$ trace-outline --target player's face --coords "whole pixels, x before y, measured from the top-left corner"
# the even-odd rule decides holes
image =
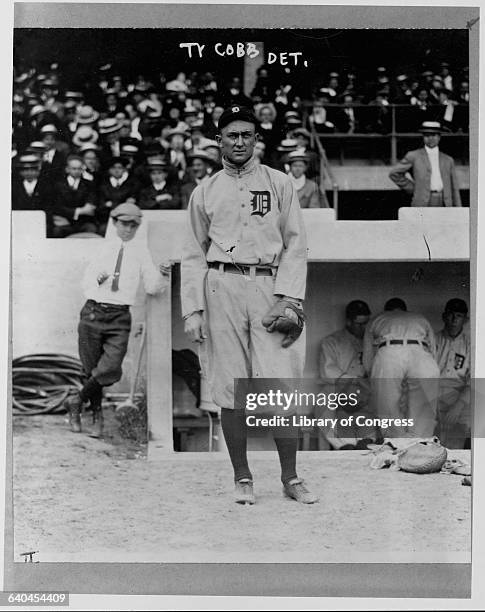
[[[455,337],[460,334],[466,321],[467,317],[464,313],[446,311],[443,315],[443,320],[445,324],[445,328],[448,333],[451,337]]]
[[[347,320],[347,328],[349,332],[353,335],[358,338],[363,338],[364,336],[366,326],[369,320],[369,315],[359,315],[353,319]]]
[[[257,136],[255,130],[255,126],[249,122],[237,120],[230,123],[224,127],[221,134],[218,139],[221,149],[222,155],[232,163],[236,165],[242,165],[248,161],[253,154],[254,148],[257,141]]]
[[[118,219],[114,221],[114,223],[118,237],[125,242],[129,241],[133,239],[136,233],[139,226],[136,222],[132,221],[126,221]]]

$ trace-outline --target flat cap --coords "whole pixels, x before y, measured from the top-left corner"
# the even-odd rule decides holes
[[[141,224],[142,218],[142,212],[138,206],[130,202],[126,202],[119,205],[111,211],[110,215],[113,219],[125,221],[135,221],[138,225]]]

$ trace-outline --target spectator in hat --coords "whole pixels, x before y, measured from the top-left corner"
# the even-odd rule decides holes
[[[97,132],[89,125],[80,125],[73,136],[72,141],[73,145],[79,149],[86,144],[95,144],[98,142],[99,136]]]
[[[64,134],[68,135],[68,139],[72,139],[72,137],[75,133],[78,127],[78,117],[76,104],[73,100],[69,100],[64,103],[64,116],[62,121]]]
[[[440,439],[441,443],[448,448],[464,448],[465,441],[470,435],[470,426],[471,422],[470,405],[471,349],[469,329],[466,325],[468,318],[468,308],[466,303],[463,299],[453,298],[446,303],[442,317],[444,324],[444,328],[436,334],[436,358],[440,369],[439,422],[436,434]]]
[[[440,100],[440,93],[443,88],[443,82],[442,78],[438,75],[434,75],[431,85],[429,89],[429,98],[433,104],[439,104]]]
[[[200,184],[210,176],[209,169],[212,165],[213,161],[211,158],[205,151],[195,149],[187,155],[187,160],[189,165],[185,179],[180,188],[181,204],[181,209],[187,209],[190,197],[196,186]]]
[[[335,112],[335,119],[336,129],[339,133],[350,134],[362,131],[358,115],[358,109],[354,108],[354,99],[351,93],[347,93],[342,96],[342,107]]]
[[[52,124],[45,124],[40,130],[41,141],[45,145],[46,149],[43,155],[42,166],[41,173],[49,180],[54,182],[62,178],[65,166],[68,147],[65,143],[60,143],[57,138],[58,132],[57,127]]]
[[[412,197],[411,206],[425,207],[430,206],[461,206],[461,201],[458,182],[453,159],[439,150],[439,145],[441,133],[441,126],[439,122],[429,121],[423,123],[420,130],[423,135],[424,147],[408,152],[400,162],[392,168],[389,177],[399,188]]]
[[[16,165],[18,169],[18,175],[13,173],[12,182],[12,210],[39,210],[46,212],[47,236],[51,235],[51,223],[52,187],[49,181],[44,178],[40,178],[40,162],[37,156],[31,154],[21,155]]]
[[[177,174],[180,181],[183,177],[187,169],[186,150],[186,143],[190,136],[187,131],[174,129],[169,132],[168,137],[169,141],[168,158],[169,163]]]
[[[309,163],[309,159],[308,155],[297,150],[288,154],[289,173],[288,174],[297,192],[301,208],[319,208],[323,207],[328,208],[329,206],[326,196],[320,189],[316,182],[307,178],[306,174],[308,170]]]
[[[453,78],[450,71],[450,66],[448,62],[444,61],[440,63],[440,71],[439,75],[441,76],[443,83],[444,88],[452,92],[454,88],[453,85]]]
[[[180,209],[180,195],[178,182],[168,180],[169,175],[168,162],[164,159],[160,157],[158,158],[153,158],[149,161],[148,167],[151,184],[141,190],[139,198],[139,205],[141,209]]]
[[[326,106],[329,102],[329,98],[327,93],[321,92],[315,100],[314,99],[312,110],[308,117],[308,126],[310,130],[314,128],[317,133],[332,133],[336,131],[334,113],[331,112],[331,109],[327,109]]]
[[[386,90],[381,90],[377,92],[375,99],[374,99],[369,102],[368,108],[371,112],[368,117],[369,121],[367,125],[367,131],[382,134],[388,134],[391,130],[391,112],[389,106],[389,95]]]
[[[255,113],[256,117],[260,123],[258,130],[260,137],[263,141],[265,143],[268,154],[271,154],[276,149],[277,145],[281,138],[280,131],[276,123],[277,115],[276,109],[272,103],[258,105],[255,109]]]
[[[365,330],[370,318],[371,312],[367,303],[361,300],[353,300],[346,305],[345,312],[345,324],[343,328],[325,337],[321,342],[319,358],[319,370],[320,378],[326,393],[358,393],[359,398],[357,406],[340,407],[337,411],[337,418],[341,419],[353,414],[355,419],[358,414],[368,417],[370,408],[370,385],[363,364],[363,341]],[[319,433],[321,446],[324,439],[333,450],[351,450],[356,448],[359,440],[366,439],[374,441],[381,437],[378,428],[363,428],[356,427],[344,428],[321,427]],[[323,415],[321,410],[317,410],[316,416],[332,416],[330,411],[325,410]],[[365,444],[360,447],[365,449]]]
[[[101,167],[100,160],[98,155],[99,147],[92,143],[87,143],[80,146],[78,153],[81,156],[84,166],[82,178],[92,183],[96,190],[101,180],[101,173],[100,171]]]
[[[449,132],[453,132],[456,130],[457,118],[456,110],[457,102],[452,97],[452,92],[442,88],[439,95],[439,105],[434,110],[436,120],[441,123],[443,130]]]
[[[70,155],[67,160],[65,171],[66,176],[55,184],[52,210],[53,216],[53,237],[65,237],[75,233],[89,232],[94,233],[98,230],[95,218],[96,208],[96,198],[92,183],[82,178],[84,168],[82,159],[76,155]]]
[[[204,121],[203,129],[204,135],[208,138],[213,140],[218,133],[218,121],[224,110],[223,106],[216,105],[213,109],[211,114],[206,114]]]
[[[298,141],[293,138],[286,138],[282,140],[277,148],[276,153],[274,157],[274,162],[272,165],[278,169],[288,174],[289,170],[288,156],[290,152],[295,151],[298,147]]]
[[[99,120],[99,112],[94,109],[91,106],[87,105],[78,107],[77,112],[77,124],[80,126],[89,126],[92,128],[94,128],[95,123]]]
[[[115,208],[121,203],[130,201],[136,203],[141,187],[137,180],[131,175],[127,169],[127,162],[125,158],[121,157],[113,157],[108,164],[108,172],[106,177],[100,184],[98,192],[98,204],[96,212],[96,217],[99,228],[99,234],[104,235],[111,210]]]
[[[100,157],[102,165],[105,166],[112,157],[119,157],[121,151],[120,138],[120,130],[122,125],[116,118],[112,117],[98,121],[98,132],[101,138],[101,146]]]
[[[105,95],[105,99],[104,104],[101,109],[101,111],[105,117],[115,117],[118,112],[122,112],[123,108],[121,103],[118,97],[116,90],[111,88],[106,90]]]
[[[232,106],[252,107],[252,100],[244,94],[240,77],[232,77],[224,91],[223,89],[221,102],[225,107]]]
[[[412,131],[416,131],[423,122],[433,120],[433,115],[432,104],[429,98],[428,89],[421,87],[417,90],[416,95],[412,96],[410,102],[413,108],[412,119],[413,126],[412,127]]]
[[[297,151],[307,157],[308,163],[306,173],[308,178],[312,179],[319,175],[319,159],[318,155],[314,150],[310,148],[311,138],[310,132],[304,128],[300,127],[292,131],[291,137],[297,140]]]
[[[202,139],[199,144],[199,148],[206,152],[206,154],[210,157],[212,161],[212,165],[208,169],[208,173],[211,175],[218,171],[222,168],[221,151],[217,141],[209,139]]]

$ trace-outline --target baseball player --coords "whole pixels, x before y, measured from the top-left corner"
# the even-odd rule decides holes
[[[79,353],[83,368],[88,378],[80,392],[69,397],[65,403],[70,416],[71,431],[81,433],[81,411],[84,403],[90,402],[95,422],[91,437],[102,437],[103,431],[102,397],[103,387],[111,385],[121,379],[123,359],[126,353],[131,325],[130,307],[134,303],[140,277],[143,281],[146,292],[153,295],[160,292],[166,287],[169,268],[167,264],[154,265],[146,245],[142,240],[134,240],[142,219],[142,211],[133,203],[122,203],[111,211],[111,217],[116,230],[116,238],[100,240],[99,249],[94,251],[85,272],[83,286],[87,300],[81,311],[78,329]]]
[[[386,430],[385,435],[390,438],[423,437],[433,437],[436,424],[439,370],[435,358],[435,337],[430,324],[425,317],[419,314],[408,312],[405,302],[398,298],[392,298],[386,302],[383,313],[377,316],[367,327],[364,337],[363,361],[366,372],[370,374],[375,412],[379,418],[413,419],[413,425],[403,426],[393,424]],[[402,402],[403,382],[407,389],[407,411],[403,415]]]
[[[436,432],[442,444],[449,448],[463,448],[465,440],[470,434],[470,357],[471,351],[469,330],[465,327],[468,317],[468,307],[464,300],[455,298],[447,302],[442,316],[444,324],[444,328],[436,334],[436,356],[440,371],[439,418],[439,428]]]
[[[345,327],[325,337],[321,342],[319,367],[320,377],[324,384],[326,393],[336,392],[359,392],[359,402],[357,407],[352,409],[352,412],[366,417],[371,415],[367,413],[370,396],[370,387],[363,365],[363,339],[365,330],[371,314],[368,304],[361,300],[354,300],[347,304],[345,311]],[[324,436],[333,449],[350,450],[356,448],[357,443],[364,448],[363,439],[375,440],[380,439],[380,432],[374,427],[354,426],[347,431],[341,428],[323,427],[319,433]],[[345,418],[349,409],[342,407],[337,410],[337,418]],[[322,417],[332,417],[331,411],[327,410]]]
[[[256,131],[257,121],[250,108],[234,105],[225,110],[219,120],[217,141],[221,149],[224,168],[196,187],[189,201],[187,235],[181,265],[182,312],[188,337],[200,344],[201,366],[208,379],[214,403],[221,407],[221,423],[234,471],[236,503],[254,504],[253,479],[247,460],[247,430],[245,410],[234,405],[234,378],[299,378],[303,373],[305,350],[301,305],[305,292],[307,260],[305,232],[296,191],[287,175],[261,164],[255,165],[253,151],[258,138]],[[297,436],[275,430],[273,434],[281,463],[281,478],[285,494],[303,504],[317,501],[296,473]],[[282,335],[291,320],[298,331]]]

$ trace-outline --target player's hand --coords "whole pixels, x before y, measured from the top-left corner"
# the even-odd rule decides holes
[[[463,402],[457,401],[455,405],[445,412],[441,413],[440,418],[441,423],[447,427],[451,427],[459,423],[461,419],[460,418],[464,409]]]
[[[167,277],[170,275],[171,267],[171,262],[169,261],[165,261],[158,264],[159,271],[162,275],[163,276]]]
[[[184,330],[192,342],[202,343],[207,337],[205,325],[202,314],[201,312],[196,312],[191,315],[185,320],[185,325]]]
[[[105,272],[103,272],[99,274],[97,278],[97,282],[99,286],[103,284],[109,277],[109,274]]]

